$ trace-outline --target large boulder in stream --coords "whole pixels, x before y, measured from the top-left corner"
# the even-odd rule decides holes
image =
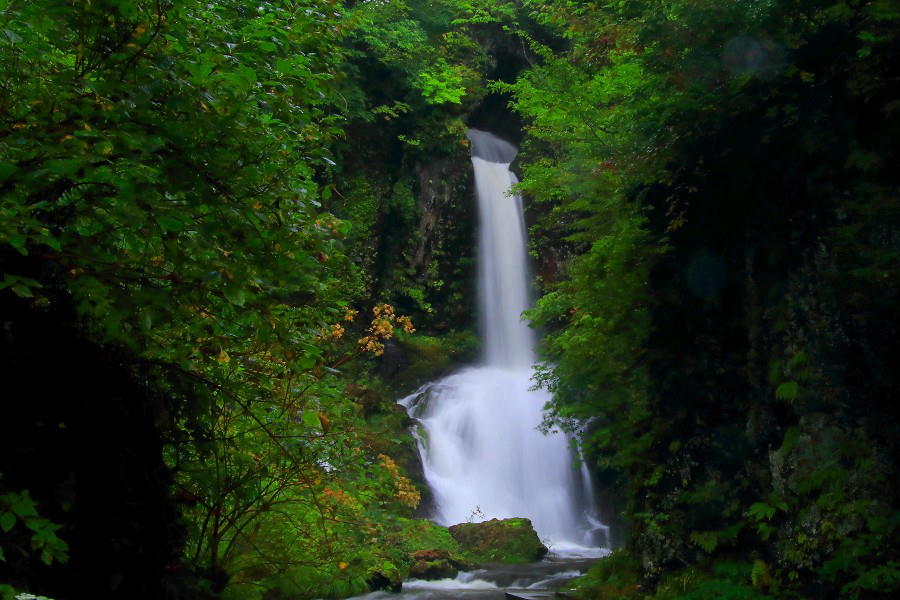
[[[542,544],[529,519],[525,518],[495,519],[479,523],[463,523],[451,526],[449,530],[451,536],[457,541],[467,557],[478,562],[525,563],[539,560],[547,554],[548,548]]]

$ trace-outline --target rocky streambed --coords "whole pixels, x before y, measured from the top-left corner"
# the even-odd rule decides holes
[[[444,536],[432,534],[426,540],[440,543],[440,547],[420,547],[408,553],[409,566],[397,574],[406,581],[381,576],[372,582],[378,584],[377,590],[365,595],[357,596],[357,600],[419,599],[434,600],[457,598],[470,600],[529,599],[563,597],[570,581],[586,572],[590,564],[609,553],[606,548],[577,546],[547,546],[540,540],[528,518],[489,519],[479,523],[461,523],[445,529],[430,523],[432,529],[443,530]]]
[[[522,564],[508,564],[486,563],[471,571],[460,571],[456,577],[429,581],[416,579],[404,581],[400,593],[381,591],[359,596],[355,600],[447,600],[452,599],[475,600],[498,600],[520,598],[529,600],[541,598],[564,598],[569,583],[584,572],[602,553],[592,557],[557,554],[551,552],[541,561]]]

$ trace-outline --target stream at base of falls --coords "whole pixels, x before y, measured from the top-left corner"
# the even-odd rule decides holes
[[[564,591],[573,579],[583,574],[603,553],[591,558],[551,554],[540,562],[516,565],[502,564],[490,564],[476,570],[460,573],[456,578],[432,581],[412,580],[404,582],[400,593],[382,591],[370,593],[350,600],[388,600],[401,598],[409,600],[447,600],[454,599],[477,600],[503,600],[508,592],[527,598],[554,598],[557,590]]]

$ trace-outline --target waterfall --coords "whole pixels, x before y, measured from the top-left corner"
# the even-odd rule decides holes
[[[578,467],[569,437],[562,433],[544,435],[538,430],[549,395],[546,391],[532,389],[532,365],[535,361],[535,336],[520,314],[530,305],[526,231],[521,198],[509,192],[516,179],[509,169],[517,148],[489,133],[469,130],[480,222],[478,241],[479,261],[479,304],[485,352],[480,364],[429,384],[400,402],[421,425],[417,435],[425,476],[435,498],[435,521],[444,525],[495,518],[529,517],[542,540],[556,553],[590,553],[604,529],[594,513],[587,470]]]
[[[529,307],[526,230],[521,197],[508,195],[511,185],[517,182],[509,167],[517,152],[514,147],[488,133],[470,130],[469,135],[472,147],[472,156],[480,221],[479,240],[479,301],[484,339],[486,365],[526,370],[535,362],[533,333],[520,314]]]

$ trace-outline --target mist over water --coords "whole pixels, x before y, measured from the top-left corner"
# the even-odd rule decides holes
[[[568,436],[561,433],[545,435],[538,430],[549,397],[545,390],[532,390],[532,365],[535,361],[535,337],[520,313],[530,306],[526,232],[521,198],[508,192],[516,180],[509,168],[517,149],[489,133],[469,130],[479,214],[479,304],[485,352],[481,364],[432,383],[400,401],[421,424],[419,446],[426,477],[436,500],[435,520],[444,525],[495,518],[524,517],[531,519],[541,539],[556,553],[590,553],[605,541],[605,527],[595,517],[587,469],[577,467]]]

